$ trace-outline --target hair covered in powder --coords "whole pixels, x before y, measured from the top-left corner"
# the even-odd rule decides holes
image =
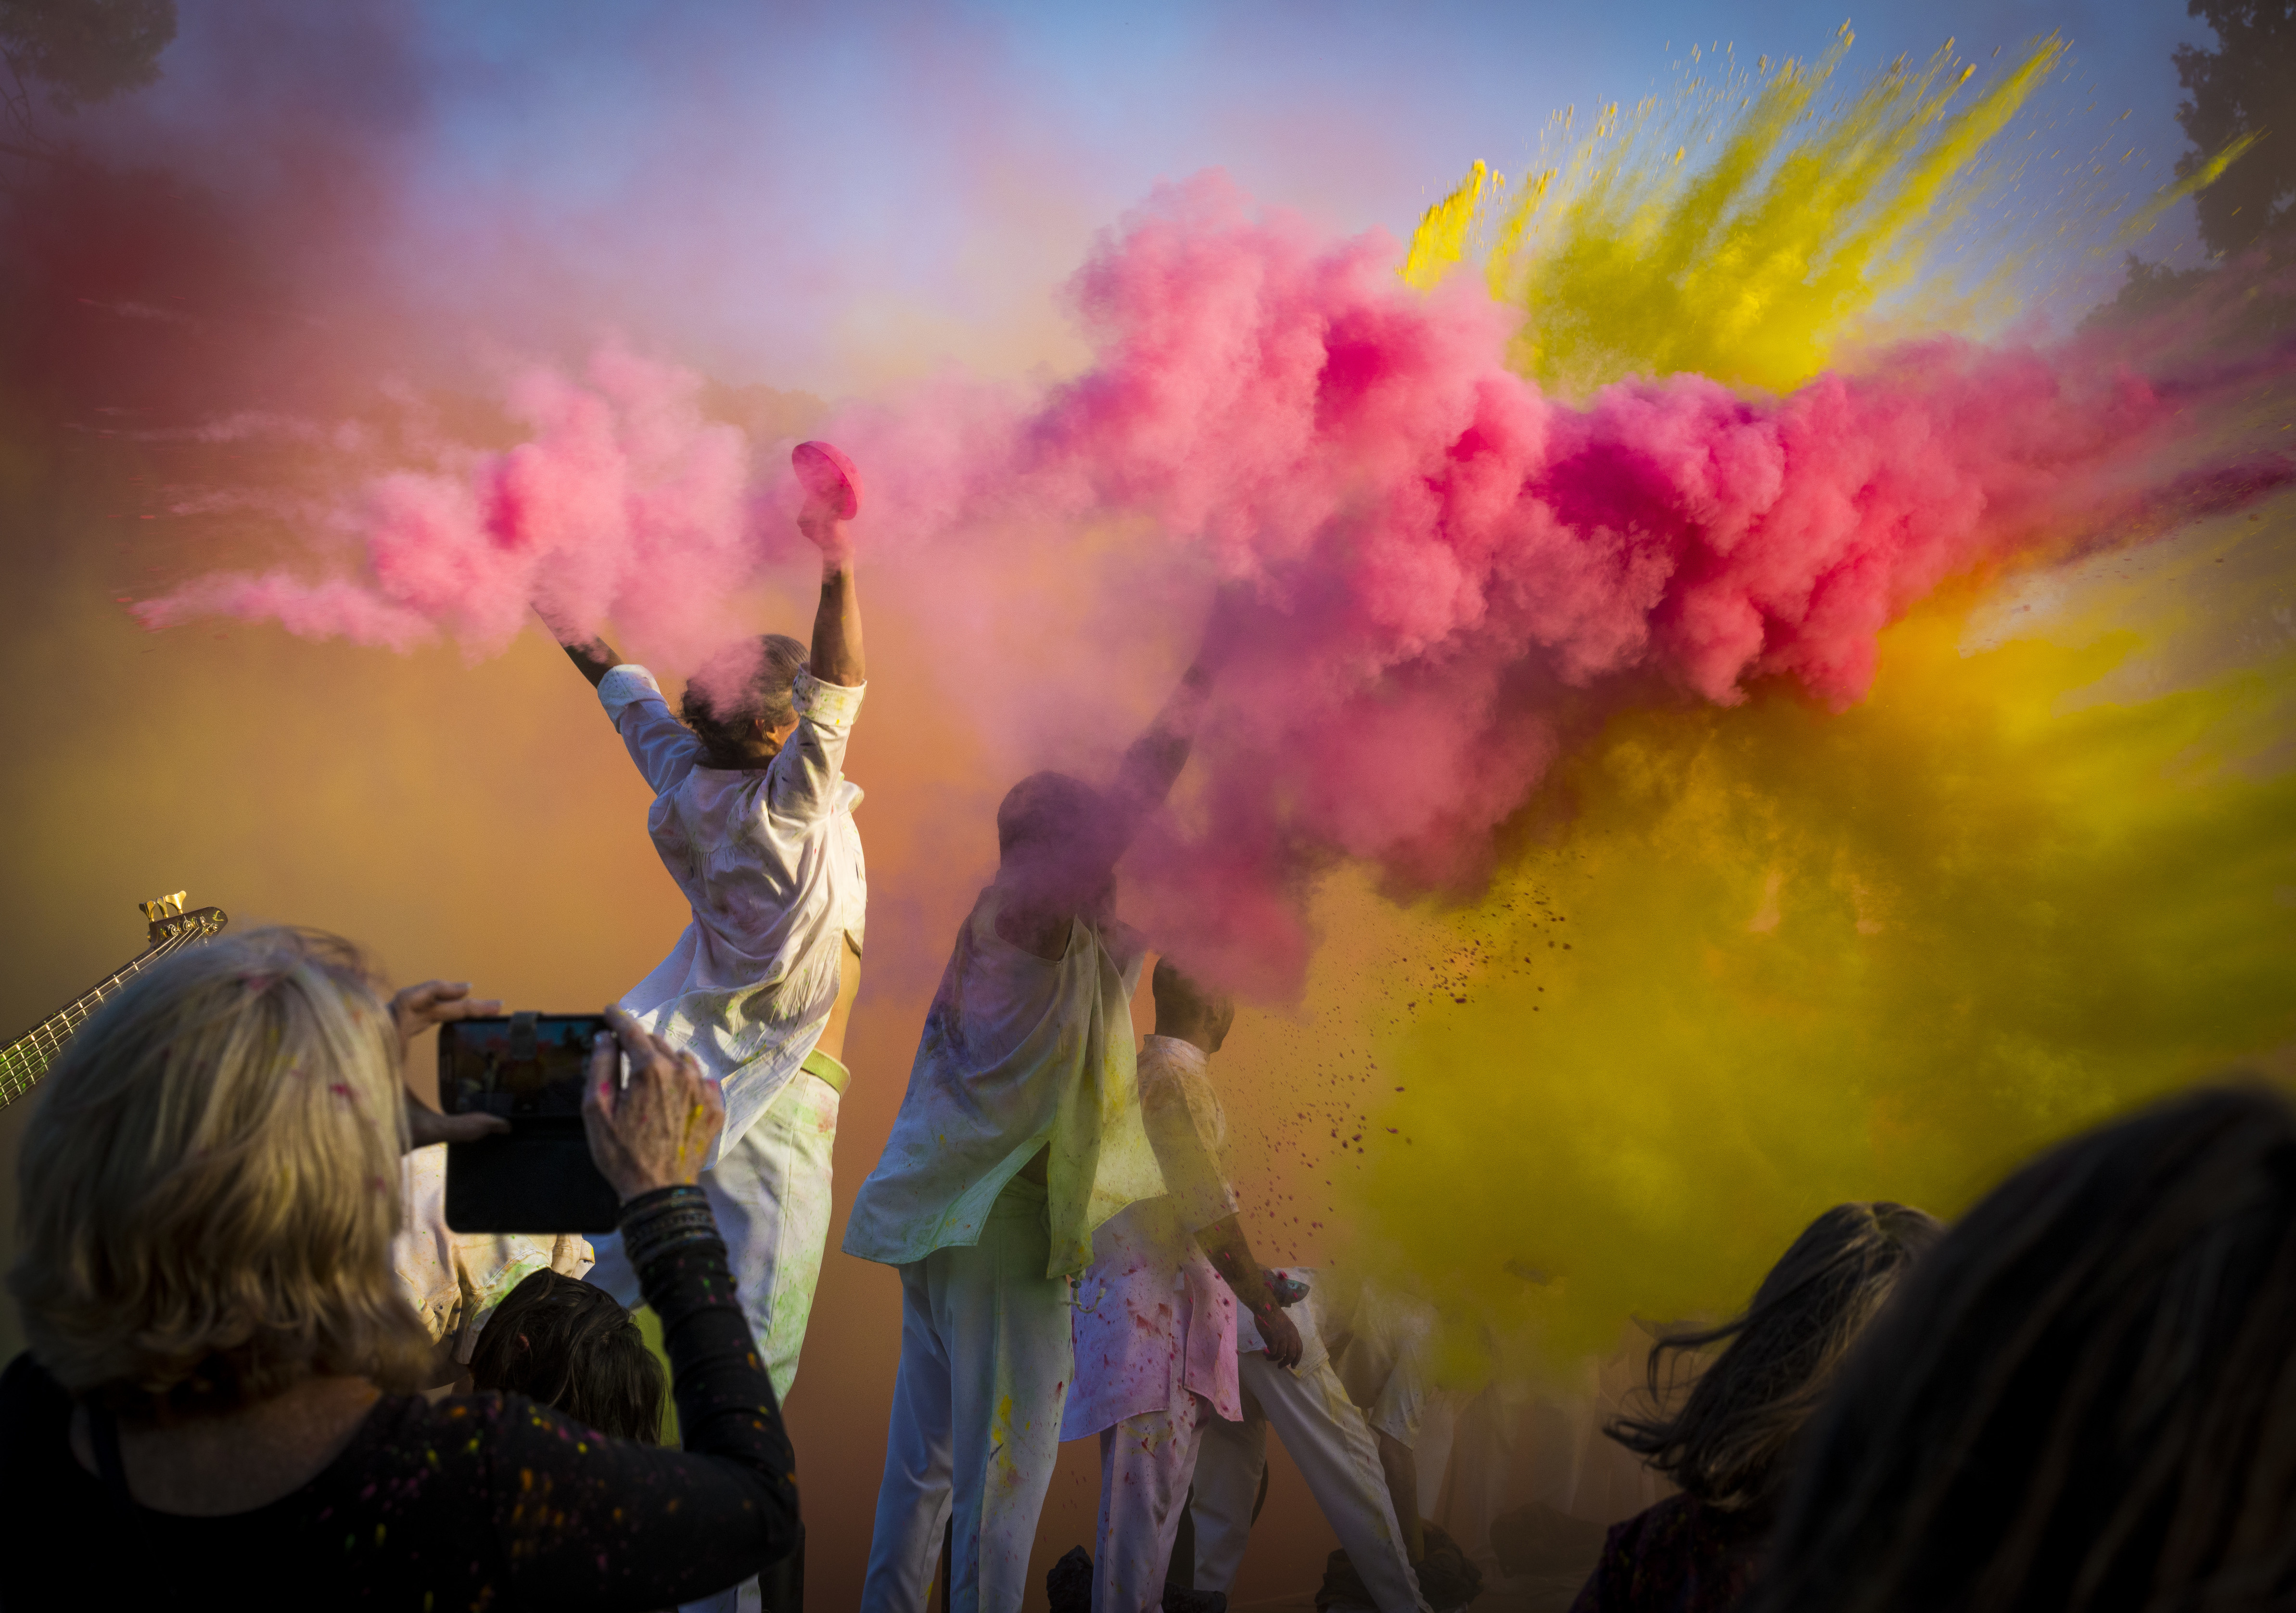
[[[794,682],[808,659],[806,646],[795,638],[776,632],[738,642],[707,661],[689,680],[680,703],[680,715],[715,757],[739,757],[751,737],[750,724],[761,720],[768,729],[779,730],[795,720]]]

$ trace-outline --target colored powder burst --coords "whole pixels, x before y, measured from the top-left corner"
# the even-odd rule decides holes
[[[1557,701],[1565,691],[1679,691],[1727,704],[1761,679],[1787,678],[1835,707],[1861,697],[1877,632],[1944,580],[2085,535],[2168,490],[2213,378],[2183,375],[2174,401],[2099,350],[1987,350],[1944,340],[1895,350],[1860,375],[1824,375],[1784,399],[1744,399],[1699,375],[1620,383],[1573,407],[1505,368],[1504,316],[1471,290],[1422,298],[1396,281],[1392,243],[1377,235],[1332,243],[1210,177],[1164,192],[1097,250],[1072,287],[1098,351],[1086,374],[1030,398],[953,384],[831,424],[871,477],[861,538],[875,565],[913,591],[925,630],[971,638],[942,658],[1008,688],[1043,683],[1000,625],[1032,566],[1090,571],[1093,592],[1120,599],[1144,577],[1187,570],[1245,580],[1256,602],[1226,676],[1232,699],[1202,749],[1202,832],[1139,860],[1144,912],[1211,971],[1264,996],[1294,990],[1308,944],[1294,900],[1304,881],[1338,858],[1367,860],[1405,883],[1471,883],[1487,870],[1492,833],[1529,799],[1557,751]],[[521,383],[530,442],[373,481],[342,518],[361,546],[365,574],[309,580],[285,573],[207,577],[138,609],[155,626],[218,610],[395,645],[445,629],[478,654],[498,650],[537,598],[585,630],[608,613],[638,642],[697,647],[768,560],[767,514],[789,506],[785,468],[752,485],[739,434],[701,419],[695,378],[609,355],[582,384],[544,377]],[[2291,473],[2284,461],[2247,452],[2210,465],[2195,498],[2237,503]],[[1073,535],[1114,526],[1140,537],[1095,558]]]
[[[2136,1100],[2296,1042],[2287,966],[2296,949],[2296,781],[2284,746],[2296,701],[2296,654],[2257,596],[2289,607],[2288,499],[2261,524],[2207,531],[2179,545],[2187,577],[2227,560],[2251,569],[2236,591],[2269,649],[2246,667],[2149,700],[2128,693],[2160,678],[2131,631],[2072,623],[1963,654],[1962,611],[1936,605],[1886,633],[1872,698],[1836,716],[1773,689],[1740,708],[1622,712],[1556,777],[1568,820],[1526,849],[1480,909],[1449,921],[1450,945],[1472,961],[1449,994],[1383,1038],[1382,1066],[1406,1091],[1379,1121],[1404,1136],[1371,1160],[1363,1199],[1384,1255],[1448,1295],[1454,1316],[1536,1318],[1553,1354],[1608,1350],[1628,1315],[1662,1321],[1734,1311],[1802,1224],[1832,1202],[1890,1197],[1950,1215],[2033,1148]]]
[[[1494,295],[1528,313],[1512,357],[1517,367],[1550,387],[1578,395],[1622,374],[1693,372],[1726,383],[1786,391],[1814,377],[1881,300],[1915,283],[1981,192],[1976,171],[2005,127],[2061,60],[2065,47],[2053,35],[1988,85],[1946,48],[1917,73],[1896,63],[1836,106],[1821,107],[1851,42],[1846,25],[1835,47],[1814,66],[1790,61],[1750,77],[1718,60],[1718,81],[1692,78],[1677,101],[1601,109],[1593,134],[1571,140],[1562,161],[1527,177],[1512,195],[1471,173],[1468,185],[1431,210],[1412,246],[1410,278],[1423,286],[1468,252],[1470,211],[1489,239],[1484,267]]]
[[[1830,718],[1774,686],[1739,708],[1613,713],[1591,748],[1570,753],[1514,831],[1534,843],[1508,861],[1482,901],[1414,940],[1446,978],[1435,992],[1404,960],[1380,991],[1412,1010],[1372,1040],[1399,1095],[1364,1131],[1394,1139],[1348,1195],[1371,1257],[1448,1296],[1454,1318],[1531,1329],[1547,1361],[1611,1348],[1628,1316],[1658,1321],[1734,1310],[1802,1224],[1832,1202],[1893,1195],[1949,1214],[2034,1147],[2136,1099],[2288,1043],[2296,1029],[2282,963],[2296,939],[2296,787],[2284,751],[2296,682],[2286,638],[2289,502],[2241,527],[2268,616],[2251,592],[2145,613],[2142,637],[2095,626],[1959,655],[1954,638],[1976,585],[1881,633],[1873,696]],[[1829,116],[1809,111],[1841,53],[1808,74],[1789,64],[1742,98],[1734,84],[1676,117],[1719,152],[1693,166],[1653,107],[1605,126],[1508,202],[1475,175],[1422,225],[1406,279],[1429,286],[1473,243],[1459,215],[1482,200],[1490,286],[1528,310],[1511,362],[1567,391],[1688,367],[1758,387],[1803,387],[1917,274],[1980,189],[1974,162],[2056,60],[2054,40],[1958,107],[1969,75],[1942,55],[1918,78],[1893,70]],[[2192,658],[2216,637],[2284,646],[2159,698],[2129,670]],[[2206,430],[2253,441],[2286,411],[2284,366]],[[2191,181],[2140,208],[2129,228],[2145,227]],[[2202,168],[2201,183],[2241,154],[2236,145]]]
[[[2084,881],[2142,880],[2177,832],[2208,819],[2189,794],[2162,805],[2152,844],[2115,842],[2060,800],[2086,768],[2111,799],[2141,802],[2160,756],[2101,726],[2053,749],[2012,719],[2095,666],[1936,654],[1934,618],[1889,630],[1939,585],[2088,541],[2153,534],[2184,505],[2243,508],[2289,471],[2208,424],[2255,368],[2134,369],[2095,342],[2010,350],[1935,339],[1816,375],[1834,342],[1965,200],[1969,161],[2053,57],[2053,45],[1961,108],[1941,78],[1892,75],[1834,114],[1804,116],[1832,64],[1757,96],[1717,170],[1615,161],[1495,255],[1553,275],[1512,358],[1587,395],[1570,402],[1509,368],[1513,319],[1467,285],[1410,290],[1385,237],[1330,243],[1208,177],[1162,193],[1103,243],[1071,287],[1097,355],[1085,374],[1031,394],[947,382],[826,425],[867,469],[871,605],[895,593],[952,710],[1008,728],[1032,688],[1105,720],[1108,666],[1074,614],[1020,609],[1054,574],[1093,598],[1177,605],[1185,572],[1248,580],[1259,605],[1193,776],[1185,828],[1144,844],[1131,869],[1137,915],[1201,970],[1270,996],[1294,992],[1309,963],[1300,898],[1338,860],[1374,868],[1393,890],[1479,885],[1525,823],[1554,819],[1546,848],[1504,865],[1486,906],[1446,924],[1451,954],[1568,958],[1573,975],[1515,983],[1501,969],[1403,1010],[1425,1025],[1389,1049],[1408,1099],[1365,1203],[1372,1236],[1462,1298],[1458,1315],[1496,1314],[1506,1261],[1549,1273],[1550,1346],[1603,1344],[1618,1319],[1732,1304],[1810,1208],[1890,1189],[1946,1202],[2019,1143],[2144,1086],[2140,1036],[2110,1077],[2084,1063],[2083,1005],[2133,1002],[2166,983]],[[144,606],[153,624],[217,609],[385,643],[448,630],[481,653],[499,646],[538,590],[585,624],[609,614],[642,642],[707,634],[721,602],[758,578],[789,490],[695,408],[696,379],[610,358],[580,383],[531,382],[530,441],[372,484],[340,516],[364,564],[357,575],[209,578]],[[2076,918],[2084,959],[2002,926],[2046,902]],[[1477,201],[1472,179],[1406,265],[1423,282]],[[1571,928],[1517,951],[1516,909],[1542,889]],[[2256,998],[2230,973],[2229,1040],[2185,1049],[2256,1044]],[[2023,994],[1987,996],[2003,956],[2031,964]],[[1648,276],[1620,231],[1653,218]],[[1878,702],[1862,706],[1882,645],[1897,659]],[[1044,644],[1072,638],[1079,649],[1050,677]],[[2028,1054],[1973,1059],[2005,1037]]]

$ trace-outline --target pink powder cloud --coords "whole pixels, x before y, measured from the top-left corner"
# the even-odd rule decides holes
[[[1577,405],[1546,396],[1504,366],[1509,317],[1465,285],[1423,298],[1397,281],[1395,243],[1377,234],[1331,243],[1284,215],[1257,214],[1217,175],[1168,189],[1099,245],[1070,288],[1096,357],[1081,376],[1035,394],[951,379],[841,416],[828,432],[865,469],[870,564],[938,608],[980,667],[997,665],[1013,567],[1061,554],[1064,533],[1113,523],[1152,536],[1074,557],[1104,592],[1160,565],[1246,581],[1256,603],[1202,757],[1202,829],[1156,836],[1135,856],[1138,906],[1242,985],[1281,991],[1305,960],[1298,893],[1333,858],[1368,860],[1408,883],[1470,880],[1558,752],[1557,694],[1619,685],[1734,704],[1754,680],[1784,678],[1837,710],[1868,688],[1879,631],[1949,577],[2080,539],[2161,495],[2160,457],[2192,420],[2143,377],[2080,350],[1988,349],[1940,338],[1778,398],[1743,395],[1694,374],[1628,381]],[[484,654],[504,646],[537,600],[563,620],[701,654],[739,631],[724,602],[776,561],[795,490],[784,465],[699,414],[695,377],[608,349],[579,380],[537,369],[510,396],[532,437],[513,450],[374,482],[349,518],[366,563],[358,579],[211,578],[139,608],[152,626],[219,611],[398,648],[435,629]],[[2276,459],[2205,481],[2218,503],[2289,478]]]

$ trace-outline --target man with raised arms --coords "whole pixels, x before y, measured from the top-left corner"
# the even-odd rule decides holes
[[[1164,800],[1185,761],[1211,682],[1210,655],[1201,653],[1147,733],[1129,749],[1105,794],[1064,774],[1037,773],[1014,786],[997,810],[1000,867],[964,924],[924,1026],[906,1092],[882,1159],[857,1196],[843,1245],[847,1253],[900,1267],[904,1326],[886,1460],[862,1605],[874,1613],[919,1613],[952,1511],[951,1613],[1014,1613],[1022,1604],[1031,1543],[1054,1466],[1072,1362],[1068,1278],[1091,1263],[1095,1230],[1130,1203],[1164,1191],[1137,1104],[1130,1003],[1144,948],[1113,916],[1114,865],[1143,818]]]
[[[697,675],[684,694],[681,723],[645,667],[625,663],[603,639],[562,644],[591,683],[655,798],[647,822],[658,854],[690,903],[692,921],[665,960],[620,1000],[654,1034],[696,1058],[722,1086],[727,1120],[701,1182],[727,1244],[738,1291],[777,1395],[786,1395],[795,1374],[825,1246],[846,1026],[858,986],[867,884],[854,811],[863,793],[843,777],[844,756],[866,682],[861,623],[847,522],[858,506],[851,465],[826,445],[802,444],[795,457],[811,491],[797,524],[822,552],[822,581],[810,650],[779,634],[747,642]],[[639,1303],[638,1281],[615,1237],[605,1237],[589,1278],[629,1306]]]

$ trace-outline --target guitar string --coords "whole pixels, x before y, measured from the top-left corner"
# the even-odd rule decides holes
[[[45,1072],[70,1036],[106,999],[108,994],[175,951],[207,939],[214,931],[205,923],[173,930],[165,940],[149,949],[2,1051],[8,1065],[23,1074],[20,1082],[0,1082],[5,1103],[23,1095]],[[67,1033],[58,1037],[51,1028],[63,1021]]]
[[[22,1049],[26,1042],[37,1057],[37,1066],[29,1070],[23,1083],[9,1091],[9,1099],[20,1099],[56,1060],[73,1032],[92,1018],[89,1003],[100,1008],[104,997],[188,942],[192,931],[177,931],[104,976],[91,991],[84,991],[11,1046]],[[64,1035],[54,1034],[57,1023],[64,1024]],[[24,1057],[29,1067],[33,1060]]]
[[[205,923],[182,927],[116,971],[21,1037],[0,1049],[0,1064],[7,1073],[0,1077],[0,1105],[24,1095],[45,1074],[73,1033],[87,1021],[109,994],[158,961],[187,945],[208,939],[213,931]],[[59,1037],[53,1028],[62,1022],[65,1033]]]
[[[90,1016],[85,1007],[92,1001],[100,1007],[108,992],[122,984],[146,967],[185,944],[191,932],[178,930],[126,965],[9,1046],[8,1051],[22,1071],[22,1080],[7,1086],[8,1102],[26,1093],[48,1069],[72,1033]],[[58,1036],[53,1030],[60,1021],[66,1026],[66,1034]]]

